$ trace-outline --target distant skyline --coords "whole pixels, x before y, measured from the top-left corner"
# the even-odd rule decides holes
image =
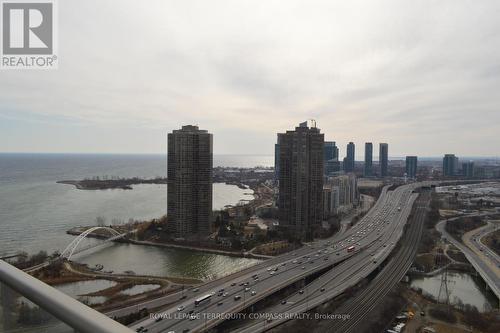
[[[134,1],[67,0],[59,2],[59,69],[54,71],[0,71],[0,152],[107,153],[143,153],[166,154],[166,134],[184,125],[194,124],[214,134],[214,154],[273,154],[277,134],[293,128],[307,119],[315,119],[327,141],[336,141],[343,159],[348,141],[356,142],[356,159],[362,161],[365,142],[374,142],[374,161],[378,155],[378,142],[389,142],[389,157],[412,155],[436,158],[450,152],[460,157],[499,156],[500,110],[500,26],[498,1],[427,0],[345,1],[174,1],[152,0],[144,4]]]

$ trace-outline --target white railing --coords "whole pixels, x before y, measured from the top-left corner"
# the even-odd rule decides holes
[[[77,331],[84,333],[125,333],[133,331],[108,317],[83,304],[69,296],[35,278],[24,272],[5,262],[0,259],[0,281],[10,288],[14,290]]]

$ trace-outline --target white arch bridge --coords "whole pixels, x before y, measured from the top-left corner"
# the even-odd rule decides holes
[[[128,233],[120,233],[114,229],[107,227],[93,227],[83,232],[74,239],[61,253],[59,259],[65,259],[70,260],[73,255],[83,252],[102,245],[116,240],[125,237]],[[104,239],[104,242],[98,244],[94,244],[84,247],[77,249],[81,242],[96,230],[103,230],[110,234],[109,238]],[[103,236],[102,234],[98,236]]]

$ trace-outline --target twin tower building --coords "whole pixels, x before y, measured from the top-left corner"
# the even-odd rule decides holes
[[[168,134],[168,193],[167,228],[174,237],[190,238],[196,236],[200,237],[207,236],[211,230],[212,200],[213,135],[204,130],[200,130],[197,126],[187,125]],[[310,128],[307,122],[301,124],[293,130],[278,134],[279,154],[279,166],[277,172],[279,176],[279,196],[278,200],[280,228],[287,230],[300,239],[310,239],[315,228],[321,225],[323,213],[323,200],[324,136],[313,122]]]

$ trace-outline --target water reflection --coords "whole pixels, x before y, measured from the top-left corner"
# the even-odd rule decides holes
[[[212,279],[230,274],[260,262],[260,260],[225,256],[221,255],[184,250],[163,248],[159,247],[117,243],[100,251],[95,252],[87,255],[83,254],[75,259],[79,262],[87,264],[92,268],[97,264],[104,264],[104,270],[108,271],[112,270],[115,273],[121,273],[130,270],[139,275],[148,275],[193,278],[205,280]]]
[[[35,306],[30,306],[27,304],[33,304],[29,301],[24,303],[27,307],[23,308],[22,303],[20,300],[24,298],[0,282],[0,333],[18,332],[29,333],[67,333],[74,332],[74,330],[68,326],[62,323],[46,312]],[[36,312],[38,318],[29,317]],[[23,317],[25,322],[19,322]],[[31,324],[27,323],[26,320],[31,321]],[[44,319],[40,321],[37,319]],[[35,318],[37,322],[34,322]]]
[[[89,306],[97,305],[102,304],[107,301],[108,298],[104,296],[82,296],[78,298],[81,302]]]
[[[70,296],[74,298],[79,298],[78,296],[86,295],[89,294],[116,286],[117,283],[113,281],[105,280],[102,279],[100,280],[82,281],[69,283],[55,286],[55,288]]]
[[[160,288],[160,285],[156,284],[149,284],[145,285],[137,285],[133,287],[121,291],[121,295],[122,294],[130,296],[133,296],[147,292]]]
[[[480,312],[490,311],[495,304],[494,296],[485,289],[484,284],[479,278],[475,278],[467,273],[448,272],[448,278],[447,276],[450,303],[455,304],[468,304],[476,307]],[[437,300],[441,286],[441,282],[444,276],[444,273],[431,277],[422,277],[414,278],[411,282],[411,287],[415,289],[422,289],[423,294]],[[444,301],[445,297],[444,288],[441,292],[441,296],[440,301]]]

